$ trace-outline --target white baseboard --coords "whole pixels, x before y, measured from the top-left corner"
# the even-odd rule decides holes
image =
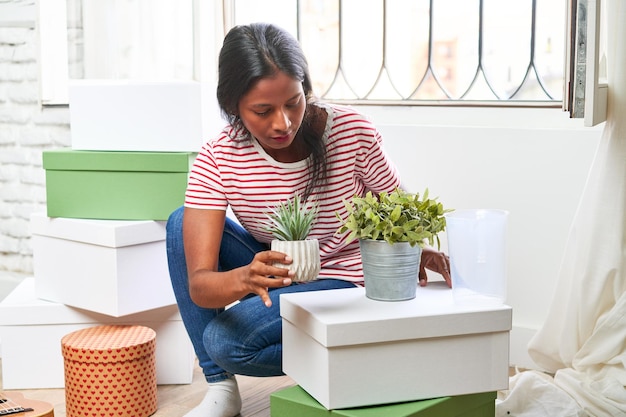
[[[528,369],[541,370],[541,369],[531,358],[528,353],[528,344],[537,331],[537,329],[513,326],[510,335],[510,357],[509,362],[511,366]]]

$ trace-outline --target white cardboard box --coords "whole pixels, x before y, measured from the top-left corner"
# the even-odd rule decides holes
[[[454,305],[451,291],[442,283],[429,283],[428,287],[419,287],[416,298],[408,301],[394,302],[376,301],[366,298],[364,288],[344,289],[281,295],[281,315],[283,319],[283,371],[327,409],[357,407],[508,389],[509,332],[512,324],[512,309],[505,305]]]
[[[169,306],[120,318],[116,318],[39,299],[35,295],[34,278],[29,277],[16,287],[0,304],[0,331],[3,389],[14,389],[64,388],[64,364],[61,348],[61,338],[73,331],[104,324],[132,324],[148,326],[156,331],[156,367],[158,384],[191,384],[195,359],[193,349],[176,306]]]
[[[74,150],[116,151],[198,152],[209,134],[220,130],[226,123],[221,119],[214,88],[206,87],[195,81],[147,81],[125,80],[92,80],[73,80],[69,86],[69,101],[71,132],[71,145]]]
[[[42,214],[32,214],[31,219],[32,245],[36,295],[40,298],[116,317],[176,304],[168,269],[165,242],[165,221],[132,221],[50,218]]]

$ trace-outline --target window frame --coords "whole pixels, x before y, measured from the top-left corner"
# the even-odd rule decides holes
[[[59,106],[68,105],[69,66],[68,57],[67,0],[47,0],[37,2],[38,6],[37,24],[40,44],[41,104],[45,106]],[[208,79],[217,73],[216,57],[218,52],[219,41],[233,24],[234,18],[234,0],[226,0],[214,2],[208,2],[200,0],[192,0],[194,15],[193,19],[194,55],[193,60],[194,72],[193,79],[202,83],[212,85],[217,79]],[[483,107],[532,108],[563,108],[564,99],[558,100],[398,100],[355,99],[355,100],[335,99],[331,101],[343,104],[370,106],[380,106]]]
[[[605,11],[602,7],[601,0],[568,0],[567,9],[568,13],[566,31],[571,35],[567,38],[566,53],[566,62],[564,78],[563,110],[569,113],[571,118],[583,118],[585,127],[592,127],[606,121],[608,96],[608,86],[606,72],[605,52],[603,43],[605,35],[602,23],[607,18],[602,16]]]
[[[49,106],[68,105],[69,64],[68,59],[67,0],[48,0],[37,2],[37,27],[39,38],[40,101],[43,106]]]

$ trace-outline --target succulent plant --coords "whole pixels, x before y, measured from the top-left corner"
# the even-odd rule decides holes
[[[281,202],[276,206],[272,210],[267,216],[268,220],[265,224],[265,229],[271,233],[276,240],[289,241],[305,240],[309,234],[313,226],[317,216],[318,208],[317,204],[306,205],[301,199],[300,195],[296,194],[294,197],[284,202]]]

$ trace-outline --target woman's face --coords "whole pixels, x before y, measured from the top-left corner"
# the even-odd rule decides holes
[[[239,116],[247,130],[255,137],[267,153],[279,162],[294,162],[302,159],[307,156],[301,154],[302,147],[293,142],[303,119],[306,106],[306,99],[301,82],[292,78],[279,71],[274,77],[260,79],[239,102]]]

